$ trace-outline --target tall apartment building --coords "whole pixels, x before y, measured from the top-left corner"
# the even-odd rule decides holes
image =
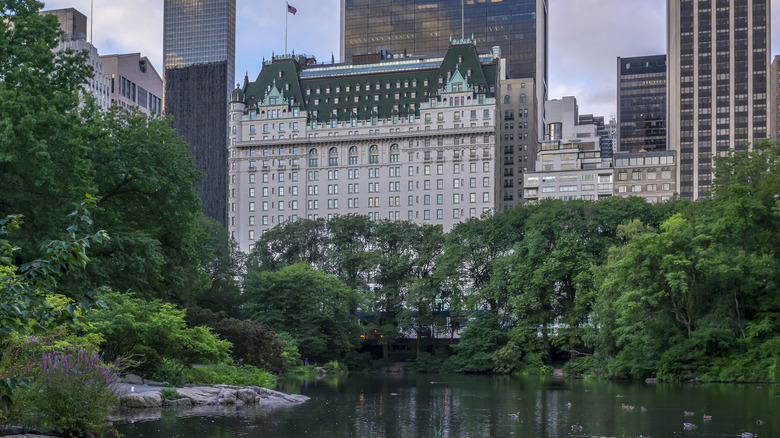
[[[497,185],[496,90],[500,88],[500,53],[479,54],[472,40],[458,40],[443,57],[391,59],[357,64],[307,64],[305,58],[280,55],[265,62],[256,80],[232,92],[230,107],[229,229],[243,251],[250,251],[263,232],[277,225],[302,218],[327,219],[337,215],[354,214],[367,215],[371,220],[388,219],[440,225],[447,230],[463,220],[494,210],[498,206],[495,191]]]
[[[668,148],[678,151],[678,185],[680,196],[686,199],[696,199],[710,195],[713,176],[713,156],[722,155],[731,149],[740,150],[746,148],[746,144],[769,137],[767,104],[769,87],[770,0],[667,0],[668,108]]]
[[[104,67],[97,50],[86,38],[87,34],[87,17],[73,7],[55,10],[41,11],[41,15],[53,15],[58,19],[62,33],[58,45],[54,50],[58,52],[68,50],[87,53],[89,65],[93,68],[94,74],[82,87],[85,93],[92,95],[100,108],[107,110],[111,103],[109,95],[110,91],[109,82],[104,73]]]
[[[162,110],[162,79],[146,56],[142,57],[139,52],[130,54],[117,54],[101,56],[100,58],[104,66],[104,72],[110,83],[110,102],[126,109],[135,108],[146,115],[161,114]]]
[[[770,137],[775,141],[780,141],[780,55],[775,56],[771,65],[770,84],[770,99],[769,103],[770,125]]]
[[[596,134],[600,139],[599,143],[601,152],[601,158],[608,159],[612,158],[614,150],[614,131],[610,129],[610,125],[605,122],[605,116],[595,116],[592,114],[581,114],[578,119],[578,124],[583,125],[595,125],[597,130]]]
[[[537,127],[535,121],[538,120],[537,105],[534,79],[530,78],[501,79],[500,84],[497,117],[497,150],[500,176],[497,180],[496,195],[498,211],[508,210],[521,203],[523,199],[523,186],[525,172],[534,171],[538,141]]]
[[[667,146],[666,125],[666,78],[667,72],[666,55],[631,57],[617,57],[617,142],[618,150],[627,152],[650,151],[665,151]]]
[[[539,144],[534,171],[525,174],[524,189],[524,197],[527,202],[543,199],[559,199],[568,200],[579,199],[595,201],[613,195],[613,171],[610,167],[610,160],[601,156],[601,139],[598,133],[598,127],[594,124],[579,124],[578,104],[573,96],[545,102],[547,124],[543,140]]]
[[[543,133],[543,103],[547,99],[548,81],[548,0],[478,1],[446,0],[341,0],[341,59],[351,63],[354,54],[376,51],[377,47],[384,46],[396,54],[440,55],[448,50],[450,39],[474,37],[479,51],[483,52],[490,51],[495,46],[499,46],[506,61],[506,77],[511,79],[520,78],[533,78],[535,82],[536,98],[538,109],[537,132]]]
[[[163,69],[163,112],[167,115],[173,115],[173,126],[187,142],[196,167],[203,175],[197,189],[206,215],[227,226],[227,206],[226,202],[227,186],[228,98],[233,87],[235,54],[235,25],[236,5],[235,0],[164,0]]]

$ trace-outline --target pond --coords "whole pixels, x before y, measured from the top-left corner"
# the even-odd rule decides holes
[[[275,437],[507,437],[637,437],[641,435],[659,438],[676,436],[695,437],[739,436],[744,432],[756,433],[761,437],[780,437],[780,400],[774,386],[714,384],[697,385],[612,382],[530,377],[416,374],[396,375],[351,374],[346,376],[330,376],[317,380],[290,377],[281,379],[276,389],[289,393],[303,393],[312,399],[300,406],[270,412],[253,407],[214,409],[188,413],[171,410],[158,411],[155,420],[116,423],[117,430],[126,438],[149,437],[231,437],[252,436]],[[696,424],[695,430],[684,431],[683,422]],[[580,423],[583,431],[572,431],[572,424]],[[686,416],[683,411],[694,412]]]

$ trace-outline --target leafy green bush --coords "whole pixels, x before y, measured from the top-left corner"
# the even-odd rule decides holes
[[[284,353],[285,345],[271,329],[260,323],[247,320],[241,320],[229,317],[224,311],[215,313],[207,309],[191,308],[186,310],[186,320],[189,327],[201,326],[208,326],[219,336],[223,339],[229,341],[232,345],[231,357],[238,363],[255,366],[276,374],[283,373],[288,367]]]
[[[184,310],[177,309],[174,305],[157,300],[144,300],[131,295],[133,294],[105,293],[103,298],[108,307],[86,313],[84,319],[91,324],[91,331],[101,334],[103,341],[100,346],[110,358],[134,356],[145,358],[136,369],[129,369],[144,377],[167,381],[173,384],[178,381],[181,370],[196,363],[214,363],[229,359],[230,343],[217,337],[209,328],[200,326],[187,328],[184,318]]]
[[[39,356],[37,372],[33,376],[32,383],[29,390],[18,392],[18,404],[14,407],[21,412],[35,412],[34,416],[25,417],[24,422],[36,428],[51,429],[65,436],[81,436],[87,432],[100,436],[104,428],[104,420],[110,410],[117,406],[120,393],[120,389],[117,383],[119,377],[118,362],[108,364],[103,361],[103,355],[94,350],[80,347],[62,347]],[[36,344],[36,338],[30,338],[29,348],[27,352],[22,352],[22,357],[41,349]]]
[[[421,352],[417,357],[416,361],[408,363],[405,367],[405,369],[422,373],[436,373],[440,371],[445,359],[445,356],[435,355],[425,352]]]
[[[333,360],[326,363],[323,367],[326,373],[332,374],[339,373],[345,373],[349,371],[346,365],[342,364],[337,361]]]
[[[188,368],[183,371],[183,376],[187,382],[195,384],[224,384],[242,386],[254,386],[271,387],[275,384],[276,378],[273,374],[250,365],[239,366],[222,363],[218,364]]]
[[[161,389],[161,393],[163,400],[177,400],[179,397],[178,393],[176,388],[170,387],[164,387]]]

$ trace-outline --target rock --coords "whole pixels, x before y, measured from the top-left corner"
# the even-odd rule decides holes
[[[257,398],[257,394],[254,390],[243,388],[236,391],[236,395],[237,399],[245,403],[250,404],[255,403]]]
[[[182,388],[178,389],[179,396],[190,400],[193,405],[216,404],[218,400],[218,397],[222,390],[221,388],[209,387],[190,387],[186,388]]]
[[[125,382],[129,384],[139,385],[143,385],[144,383],[144,379],[143,379],[139,376],[132,374],[127,374],[124,378]]]
[[[236,394],[236,390],[223,388],[217,397],[218,403],[223,404],[236,404],[237,399]]]
[[[655,384],[659,383],[659,379],[655,378],[646,378],[645,381],[646,384]]]
[[[158,407],[162,406],[162,396],[160,392],[156,391],[148,391],[146,392],[130,394],[122,397],[120,401],[123,406],[131,408],[143,408]]]
[[[145,379],[143,379],[143,384],[148,386],[161,387],[169,385],[168,382],[158,382]]]
[[[192,406],[192,402],[190,399],[186,398],[179,398],[181,399],[173,400],[164,400],[163,402],[163,406],[170,407],[187,407]]]
[[[248,389],[254,390],[258,397],[258,403],[271,407],[277,407],[295,405],[300,404],[310,399],[308,397],[297,394],[287,394],[261,387],[248,387]]]

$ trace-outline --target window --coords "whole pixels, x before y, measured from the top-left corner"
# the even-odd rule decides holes
[[[483,202],[489,202],[489,192],[483,192]]]
[[[374,145],[372,145],[369,149],[369,164],[378,164],[379,162],[379,153],[378,146]]]
[[[249,205],[249,211],[255,211],[255,204],[254,202],[250,202]]]

